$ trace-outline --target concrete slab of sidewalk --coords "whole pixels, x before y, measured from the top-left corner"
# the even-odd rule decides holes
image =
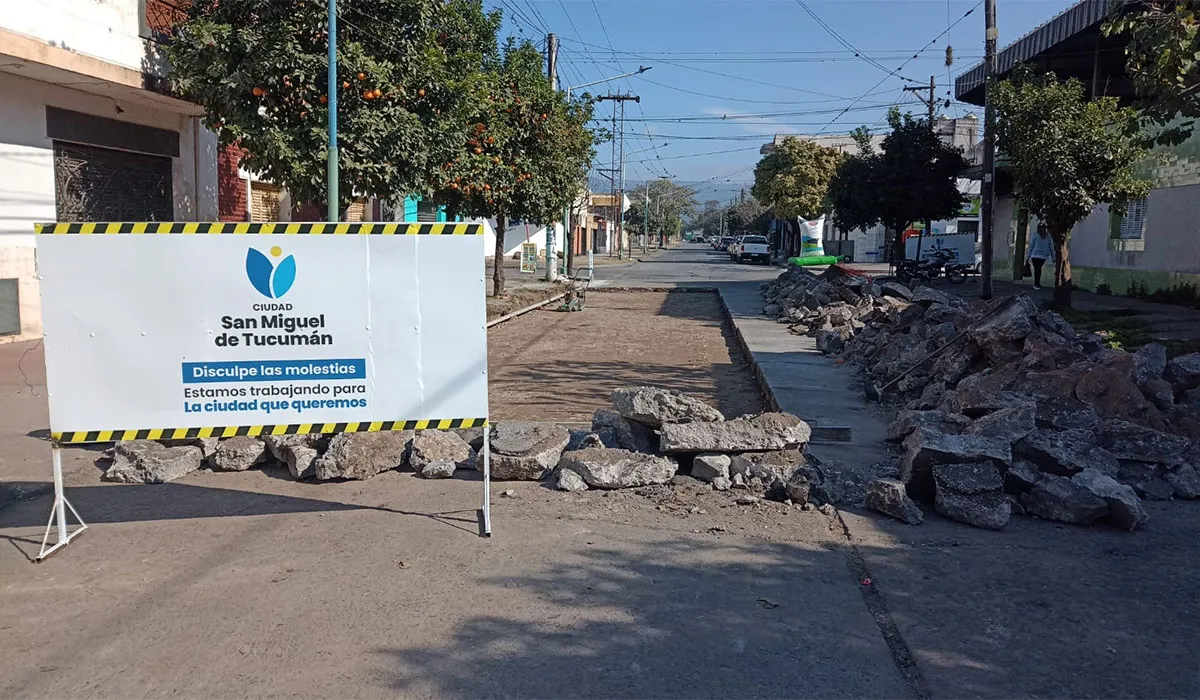
[[[742,344],[752,358],[764,393],[776,409],[799,416],[819,428],[839,428],[842,436],[849,429],[849,440],[822,440],[810,446],[809,451],[819,457],[864,465],[887,459],[889,455],[884,444],[885,425],[872,407],[866,403],[861,387],[849,368],[838,365],[817,350],[814,339],[790,334],[786,326],[761,314],[762,301],[756,281],[715,284]]]

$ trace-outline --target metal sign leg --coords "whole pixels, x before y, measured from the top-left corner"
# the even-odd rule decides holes
[[[483,470],[484,494],[482,508],[483,531],[482,534],[485,537],[491,537],[490,500],[490,425],[485,425],[483,429]]]
[[[40,552],[35,561],[41,562],[68,543],[88,527],[71,504],[65,499],[62,471],[61,452],[60,447],[56,441],[52,446],[53,477],[55,498],[51,513],[43,539]],[[67,508],[80,525],[72,532],[68,532],[67,519]],[[57,529],[57,539],[55,544],[47,547],[52,529]]]

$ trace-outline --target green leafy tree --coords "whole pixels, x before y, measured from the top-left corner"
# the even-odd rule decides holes
[[[726,211],[726,223],[727,231],[734,235],[757,234],[766,234],[771,220],[771,209],[766,205],[752,196],[740,200],[734,203]]]
[[[1130,6],[1124,2],[1114,3],[1114,15],[1102,28],[1106,36],[1125,35],[1128,39],[1126,46],[1127,70],[1137,92],[1143,99],[1139,106],[1145,120],[1160,127],[1150,138],[1161,145],[1176,145],[1189,138],[1200,115],[1200,3],[1159,0],[1143,0]]]
[[[504,293],[504,233],[509,218],[548,223],[560,218],[567,199],[584,180],[593,155],[596,136],[587,126],[592,112],[590,100],[568,101],[564,94],[552,89],[542,70],[542,54],[529,42],[510,39],[502,51],[493,53],[485,61],[486,69],[467,82],[472,96],[470,107],[460,113],[464,126],[454,152],[441,165],[436,178],[434,199],[453,213],[495,219],[497,223],[492,295],[499,296]]]
[[[692,216],[687,225],[694,230],[699,230],[707,237],[714,237],[720,235],[723,208],[719,200],[706,200],[700,208]]]
[[[1138,114],[1131,108],[1121,108],[1116,98],[1105,97],[1089,101],[1083,85],[1077,80],[1059,81],[1053,73],[1035,75],[1026,67],[1019,67],[1011,79],[997,84],[994,93],[997,115],[997,148],[1010,159],[1019,202],[1046,224],[1056,246],[1054,304],[1060,308],[1070,308],[1072,290],[1069,245],[1071,229],[1099,204],[1106,203],[1120,213],[1129,201],[1147,195],[1149,183],[1135,177],[1134,166],[1147,155],[1138,138]]]
[[[822,146],[811,141],[798,138],[788,138],[760,160],[755,169],[755,179],[751,192],[756,199],[774,210],[776,216],[783,219],[816,219],[828,210],[828,187],[845,155],[838,149]]]
[[[852,158],[835,176],[831,187],[835,221],[841,229],[868,228],[882,222],[892,236],[892,259],[903,259],[905,255],[902,233],[914,221],[950,219],[960,212],[965,199],[958,187],[958,177],[969,165],[959,148],[947,144],[937,137],[927,120],[917,119],[892,107],[887,117],[891,131],[883,140],[880,152],[868,151]],[[865,136],[865,129],[855,135],[861,146]]]
[[[480,0],[342,0],[338,9],[338,78],[339,196],[342,210],[354,198],[368,196],[391,198],[428,190],[435,171],[459,141],[454,135],[462,127],[449,117],[461,111],[468,94],[461,86],[478,72],[484,56],[495,48],[499,13],[484,13]],[[324,203],[327,196],[327,17],[324,3],[264,0],[193,0],[169,47],[173,88],[182,97],[204,106],[206,125],[218,132],[223,143],[238,143],[247,150],[245,167],[287,188],[296,200]]]
[[[869,132],[865,127],[860,127],[851,134],[857,144],[858,152],[844,159],[838,168],[829,190],[829,199],[835,226],[844,231],[872,228],[880,222],[880,216],[875,201],[876,184],[873,179],[880,168],[878,164],[880,156],[874,149]]]
[[[627,231],[645,235],[646,244],[654,244],[656,237],[659,245],[665,245],[666,239],[680,235],[684,222],[694,215],[697,207],[694,189],[679,185],[667,178],[659,178],[639,186],[627,194],[631,204],[624,217]],[[646,195],[649,190],[649,206],[646,205]],[[642,230],[648,221],[648,226],[645,231]]]

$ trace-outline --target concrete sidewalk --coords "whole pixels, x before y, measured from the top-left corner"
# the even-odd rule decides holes
[[[763,392],[775,409],[799,416],[815,427],[829,429],[840,428],[849,429],[849,441],[822,440],[811,446],[810,451],[819,457],[854,464],[865,465],[887,459],[888,455],[884,442],[885,426],[878,412],[865,401],[862,386],[848,367],[839,365],[818,351],[813,338],[791,334],[786,325],[761,315],[762,300],[757,282],[741,282],[716,285],[742,344],[753,361]]]

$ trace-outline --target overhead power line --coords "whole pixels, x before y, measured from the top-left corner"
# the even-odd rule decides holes
[[[947,34],[956,26],[963,21],[976,10],[983,5],[983,0],[979,0],[973,7],[968,10],[957,20],[951,24],[927,43],[900,66],[897,70],[902,70],[910,62],[915,59],[923,52],[936,43],[939,39]],[[821,131],[822,134],[867,95],[873,92],[889,78],[885,77],[869,89],[862,95],[854,100],[844,111],[833,118]]]
[[[900,74],[898,69],[894,71],[888,68],[878,61],[867,56],[838,33],[810,8],[804,0],[795,0],[798,5],[821,27],[837,42],[854,53],[856,58],[860,58],[870,65],[888,74],[909,82],[918,82]]]
[[[750,83],[807,94],[838,99],[849,99],[833,94],[799,88],[755,79],[696,67],[673,61],[661,59],[649,59],[644,54],[633,52],[612,50],[610,45],[610,50],[623,55],[627,55],[640,60],[644,60],[671,65],[698,72]],[[592,47],[603,49],[602,47],[584,42],[573,42]]]

